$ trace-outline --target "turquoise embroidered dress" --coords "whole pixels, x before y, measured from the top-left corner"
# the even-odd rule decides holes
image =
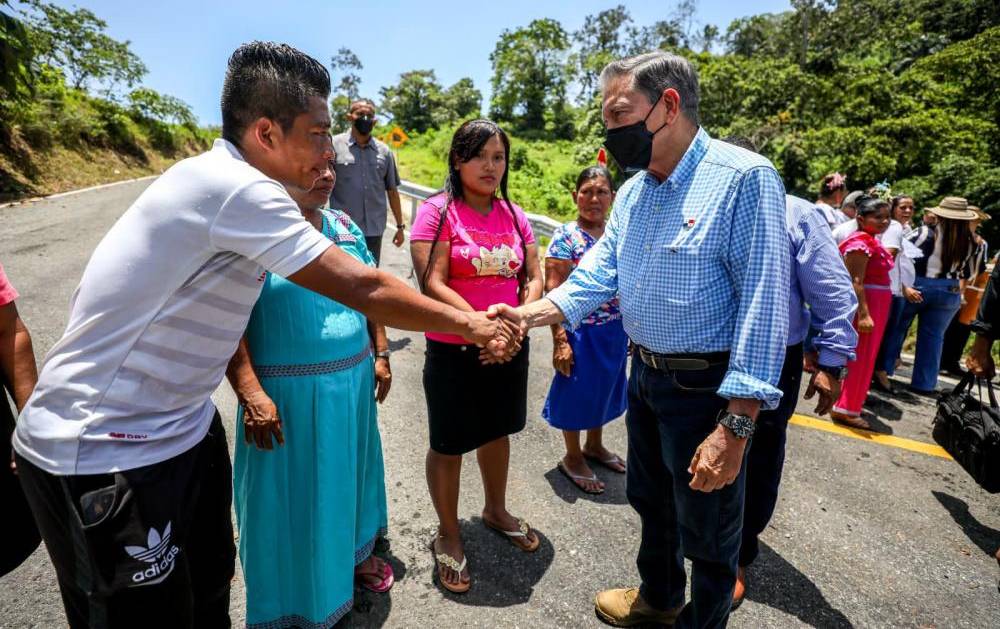
[[[267,452],[245,442],[240,408],[238,412],[234,472],[234,498],[239,530],[239,551],[246,582],[247,624],[250,628],[331,627],[353,607],[354,567],[370,556],[376,538],[388,526],[383,462],[374,395],[374,369],[365,317],[360,313],[269,273],[246,330],[253,364],[264,389],[278,407],[286,443]],[[349,254],[374,267],[361,231],[341,211],[323,211],[323,233]]]

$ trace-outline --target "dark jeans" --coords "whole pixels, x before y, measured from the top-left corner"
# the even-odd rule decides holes
[[[794,412],[798,398],[802,373],[803,346],[799,344],[787,348],[785,360],[778,385],[783,395],[776,409],[761,412],[758,417],[751,447],[746,458],[746,482],[742,540],[739,556],[739,566],[746,567],[755,560],[759,552],[759,536],[766,528],[773,514],[776,505],[785,456],[785,446],[788,421]]]
[[[692,490],[688,485],[691,479],[687,469],[697,447],[716,427],[718,414],[727,406],[727,401],[715,394],[729,366],[724,364],[700,371],[658,371],[634,358],[628,388],[628,444],[627,493],[629,502],[642,518],[642,535],[636,564],[642,580],[641,595],[651,606],[660,609],[674,608],[684,603],[686,576],[683,560],[685,556],[693,562],[691,599],[676,621],[676,627],[724,627],[728,619],[736,577],[743,507],[745,474],[742,470],[736,481],[723,489],[708,493]]]
[[[885,332],[881,341],[875,364],[875,370],[880,370],[890,373],[894,372],[896,360],[899,360],[899,352],[895,352],[894,355],[889,355],[888,348],[890,341],[889,339],[900,324],[900,320],[902,313],[907,301],[904,296],[897,296],[893,295],[892,299],[889,317],[886,324]]]
[[[915,304],[907,302],[904,306],[898,324],[891,332],[887,330],[886,336],[889,340],[886,350],[886,371],[891,376],[894,372],[894,368],[888,368],[889,357],[898,356],[904,343],[906,334],[914,318],[918,317],[917,339],[911,387],[915,390],[929,392],[935,390],[940,366],[945,330],[961,306],[958,280],[917,277],[915,288],[922,292],[923,302]]]
[[[166,461],[114,474],[55,476],[17,456],[19,477],[56,572],[69,625],[74,628],[161,627],[230,627],[228,605],[235,564],[235,548],[231,516],[232,472],[224,430],[217,412],[207,435],[198,445]]]
[[[380,266],[380,258],[383,236],[376,236],[372,237],[366,236],[365,241],[366,245],[376,262],[376,266]]]

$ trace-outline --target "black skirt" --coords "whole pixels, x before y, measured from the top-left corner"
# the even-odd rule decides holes
[[[10,468],[11,454],[11,437],[15,428],[15,419],[8,402],[3,383],[0,381],[0,438],[2,442],[0,448],[0,502],[3,506],[4,534],[4,542],[0,547],[0,576],[5,575],[18,567],[39,545],[41,540],[32,514],[25,498],[19,481]]]
[[[525,427],[529,350],[528,338],[525,338],[523,348],[510,363],[484,366],[479,360],[480,349],[474,345],[457,345],[427,340],[423,380],[429,420],[430,446],[436,452],[449,455],[464,454],[501,437],[519,432]]]

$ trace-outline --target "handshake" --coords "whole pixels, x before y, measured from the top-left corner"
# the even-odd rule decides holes
[[[528,325],[522,308],[515,308],[506,304],[494,304],[485,312],[468,312],[467,331],[462,335],[468,340],[473,342],[481,348],[480,359],[483,364],[499,364],[509,362],[521,351]]]

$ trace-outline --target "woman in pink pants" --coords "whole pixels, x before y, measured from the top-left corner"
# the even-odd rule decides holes
[[[858,199],[856,219],[859,229],[839,245],[852,281],[859,305],[854,324],[859,336],[855,359],[847,364],[847,376],[831,416],[835,422],[856,428],[870,429],[869,423],[861,417],[861,409],[868,393],[878,351],[887,324],[892,298],[889,273],[893,266],[893,258],[876,237],[887,229],[890,223],[889,204],[876,197],[865,196]]]

